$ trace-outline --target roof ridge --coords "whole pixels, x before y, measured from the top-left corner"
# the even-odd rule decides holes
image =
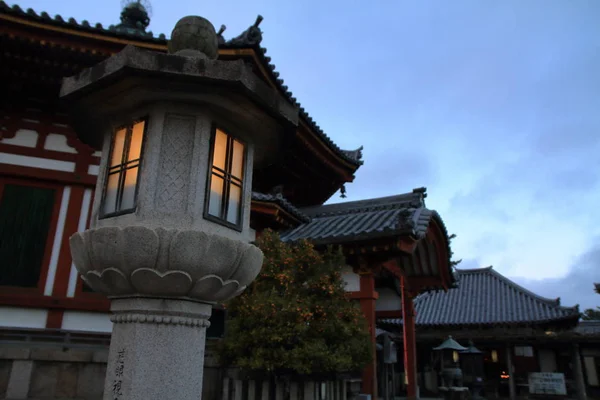
[[[315,217],[323,217],[343,215],[358,213],[398,209],[417,209],[425,207],[424,200],[426,193],[420,191],[420,189],[415,189],[411,192],[375,198],[364,199],[303,208],[303,211]]]
[[[541,296],[522,286],[505,276],[501,274],[497,271],[489,267],[488,272],[493,275],[502,282],[514,290],[519,291],[533,298],[534,299],[546,304],[552,306],[565,310],[578,310],[578,304],[572,307],[562,306],[560,304],[560,298],[552,299]]]
[[[474,268],[470,268],[464,269],[456,268],[457,273],[462,274],[481,273],[487,272],[493,269],[493,266],[489,266],[487,267]]]

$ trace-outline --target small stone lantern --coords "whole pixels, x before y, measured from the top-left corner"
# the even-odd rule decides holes
[[[462,369],[465,383],[471,390],[472,399],[477,400],[482,398],[480,393],[483,387],[484,366],[483,357],[483,353],[475,347],[473,342],[469,340],[469,345],[466,350],[461,351],[462,365]]]
[[[441,363],[441,378],[442,384],[438,389],[444,394],[445,398],[452,398],[456,392],[462,392],[468,390],[466,387],[463,387],[463,375],[458,363],[459,361],[458,352],[468,350],[453,339],[452,336],[448,336],[448,338],[440,345],[432,349],[435,351],[439,351],[441,356],[440,365]]]
[[[153,400],[158,399],[201,399],[206,327],[213,303],[227,300],[242,292],[258,275],[263,261],[262,251],[250,243],[255,235],[249,226],[253,168],[268,163],[297,124],[298,111],[258,77],[242,60],[217,61],[218,47],[217,35],[212,24],[202,17],[189,16],[180,20],[173,31],[168,54],[144,50],[131,46],[97,65],[64,80],[60,95],[70,104],[75,129],[82,141],[102,150],[99,178],[96,187],[90,230],[72,235],[70,241],[73,260],[83,279],[95,290],[106,294],[111,300],[113,328],[103,399]]]

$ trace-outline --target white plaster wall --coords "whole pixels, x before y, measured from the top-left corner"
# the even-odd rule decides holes
[[[78,150],[68,145],[67,141],[67,137],[65,135],[52,133],[47,135],[44,146],[45,150],[50,150],[62,152],[72,153],[76,154]]]
[[[0,307],[0,327],[29,328],[46,328],[47,313],[48,314],[47,310],[43,309],[22,308],[16,307]]]
[[[394,290],[387,288],[382,288],[377,290],[379,297],[376,301],[376,311],[396,311],[401,309],[401,298]]]
[[[66,222],[70,198],[70,194],[71,186],[64,186],[57,225],[54,235],[54,239],[52,249],[44,291],[44,295],[48,296],[52,295],[56,273],[58,265],[58,261],[60,254],[63,237],[64,229]]]
[[[88,174],[91,175],[96,175],[96,177],[99,173],[99,165],[89,165],[88,168]]]
[[[54,170],[68,172],[74,172],[75,168],[75,163],[73,162],[49,159],[45,158],[35,157],[2,152],[0,155],[0,162],[2,163],[16,165],[20,166]]]
[[[557,367],[556,356],[555,352],[553,350],[545,349],[540,349],[538,353],[539,355],[540,372],[553,372],[557,371]]]
[[[14,137],[10,138],[6,138],[0,139],[0,142],[7,144],[33,148],[36,147],[38,137],[38,133],[36,131],[24,129],[19,129],[16,133]]]
[[[63,330],[82,331],[103,332],[112,333],[112,323],[110,320],[110,314],[106,313],[99,313],[75,311],[65,311],[63,317],[62,328]]]
[[[83,232],[86,228],[89,213],[91,206],[92,189],[87,188],[89,189],[85,189],[80,212],[80,216],[78,224],[78,228],[77,232]],[[75,295],[78,275],[78,273],[74,264],[72,263],[70,273],[67,292],[67,297],[74,297]]]
[[[350,292],[355,291],[360,291],[360,276],[353,272],[352,268],[348,266],[343,267],[341,272],[342,278],[345,283],[345,290]]]

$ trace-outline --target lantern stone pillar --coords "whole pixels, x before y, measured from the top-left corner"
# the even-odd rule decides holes
[[[263,261],[263,253],[249,242],[255,238],[249,226],[253,167],[269,161],[270,155],[278,152],[282,137],[297,125],[298,111],[265,83],[242,61],[219,61],[217,35],[211,23],[203,18],[191,16],[180,20],[173,31],[168,54],[142,50],[131,46],[99,64],[63,81],[61,93],[72,109],[72,123],[82,141],[102,150],[99,178],[96,189],[90,229],[72,236],[70,240],[72,258],[81,276],[95,290],[110,297],[113,327],[103,399],[151,400],[160,399],[196,400],[201,398],[206,328],[213,304],[225,301],[241,293],[258,275]]]

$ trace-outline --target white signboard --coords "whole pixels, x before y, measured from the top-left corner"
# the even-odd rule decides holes
[[[541,372],[537,373],[529,373],[529,390],[531,394],[567,395],[565,383],[564,374],[560,373],[554,373]]]

